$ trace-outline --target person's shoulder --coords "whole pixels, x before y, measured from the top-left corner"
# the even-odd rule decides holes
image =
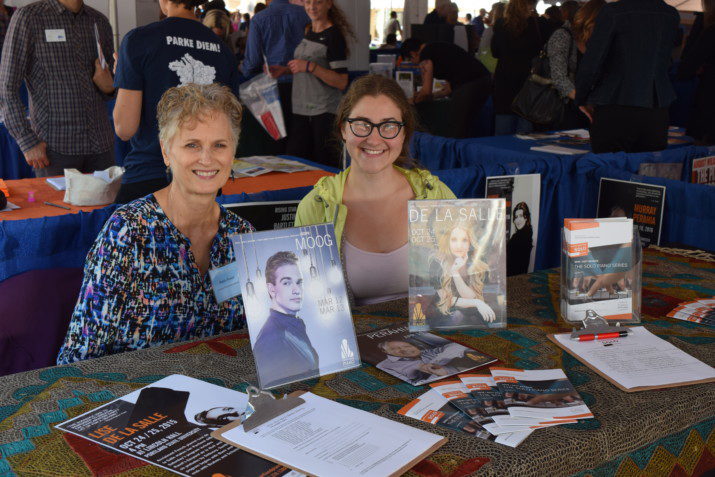
[[[429,170],[420,168],[414,168],[412,169],[404,169],[405,173],[414,189],[416,184],[421,182],[425,190],[425,195],[427,199],[453,199],[457,197],[455,195],[447,185],[440,180],[438,176],[432,174]]]
[[[231,211],[226,209],[220,205],[223,213],[223,219],[226,225],[226,229],[229,234],[237,234],[250,232],[252,229],[252,224],[235,213]]]
[[[108,19],[104,14],[97,10],[91,7],[85,3],[83,8],[84,8],[87,15],[101,22],[109,24],[109,20]]]
[[[164,26],[162,21],[157,21],[146,25],[139,26],[129,31],[124,38],[123,43],[132,43],[145,41],[147,39],[163,32]],[[145,48],[150,45],[144,44]]]

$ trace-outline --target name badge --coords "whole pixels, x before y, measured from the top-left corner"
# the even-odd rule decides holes
[[[239,265],[235,261],[225,266],[208,270],[212,284],[215,297],[219,304],[236,296],[241,293],[239,278]]]
[[[47,42],[65,42],[66,38],[65,29],[45,29],[45,36]]]

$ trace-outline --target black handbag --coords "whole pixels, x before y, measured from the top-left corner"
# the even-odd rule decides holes
[[[553,85],[550,72],[550,63],[545,47],[533,61],[530,74],[521,89],[512,102],[512,110],[518,115],[536,124],[552,124],[560,120],[563,116],[568,98],[563,98]],[[571,47],[569,51],[569,59],[571,52]]]

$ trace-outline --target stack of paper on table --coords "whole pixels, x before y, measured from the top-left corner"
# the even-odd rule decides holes
[[[568,352],[620,389],[629,392],[710,382],[715,381],[715,369],[651,333],[642,326],[630,327],[628,337],[612,340],[573,341],[568,334],[547,335],[549,339]]]
[[[715,326],[715,297],[707,299],[701,299],[682,303],[668,313],[666,316],[680,320],[693,322],[703,324],[710,326]]]
[[[446,443],[446,438],[427,432],[305,392],[290,395],[302,398],[305,402],[281,415],[245,433],[242,423],[237,422],[212,433],[213,437],[257,455],[307,474],[324,476],[397,476],[405,472],[418,462]]]
[[[569,155],[586,154],[590,151],[587,150],[570,148],[553,145],[546,145],[542,146],[534,146],[529,149],[534,151],[550,153],[564,155]]]

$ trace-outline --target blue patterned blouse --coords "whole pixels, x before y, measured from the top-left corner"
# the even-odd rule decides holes
[[[245,327],[244,309],[240,295],[220,304],[216,302],[208,272],[202,277],[190,248],[190,241],[169,220],[152,194],[117,209],[104,226],[87,257],[81,291],[63,344],[56,362],[61,364],[178,341],[208,336]],[[210,267],[214,268],[226,265],[235,260],[234,251],[229,237],[234,234],[247,232],[253,228],[248,222],[221,207],[219,229],[210,249]]]

